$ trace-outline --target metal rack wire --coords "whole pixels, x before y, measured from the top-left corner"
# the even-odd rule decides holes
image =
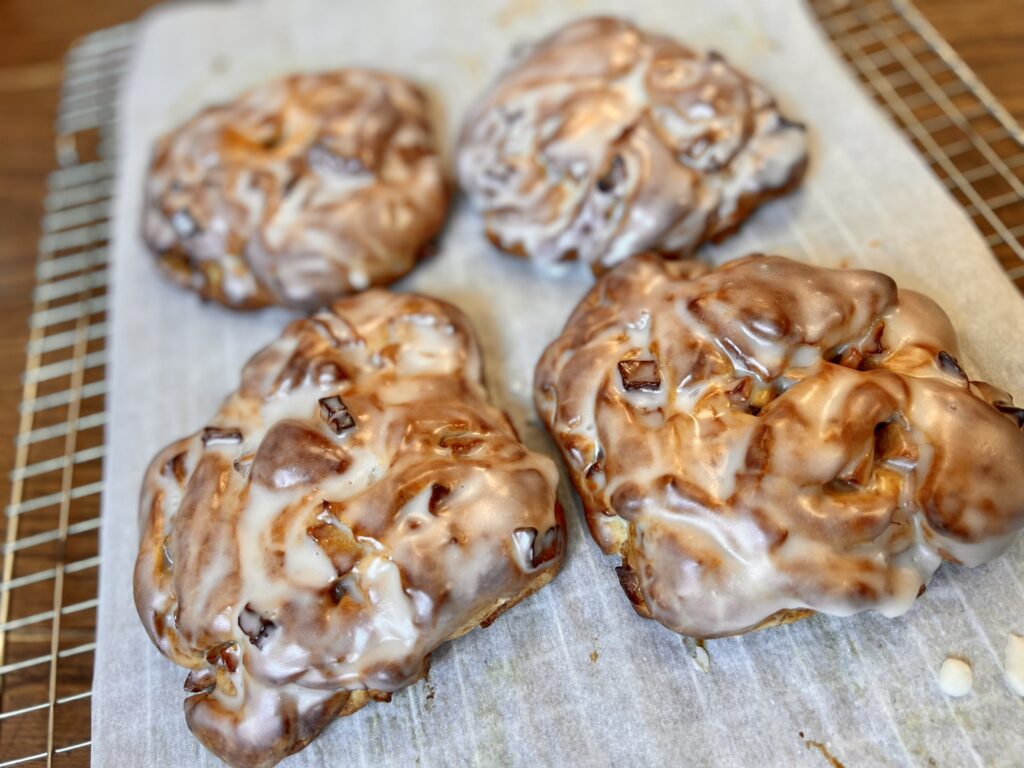
[[[56,169],[49,177],[38,257],[13,469],[10,474],[11,496],[3,514],[2,577],[0,584],[0,765],[84,765],[88,763],[90,697],[97,599],[98,536],[104,425],[107,237],[116,156],[113,132],[118,84],[132,38],[131,26],[100,31],[82,40],[68,52],[57,126]]]
[[[933,171],[970,215],[1010,278],[1024,292],[1024,131],[909,0],[810,0],[810,4],[839,51],[875,98],[892,117],[901,130],[928,161]]]
[[[101,467],[104,452],[107,235],[116,160],[114,136],[118,86],[133,38],[131,24],[94,33],[76,44],[68,54],[57,128],[57,169],[49,178],[39,253],[10,498],[0,524],[2,576],[0,583],[0,768],[16,765],[85,765],[89,762],[91,677],[95,633]],[[971,215],[1011,278],[1024,289],[1024,134],[921,14],[907,0],[808,0],[834,43],[873,95],[927,159],[938,176]]]

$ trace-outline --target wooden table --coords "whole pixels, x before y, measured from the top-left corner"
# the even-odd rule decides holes
[[[6,505],[9,495],[8,471],[14,460],[12,437],[16,430],[26,339],[45,177],[54,166],[53,125],[62,73],[62,58],[70,43],[85,33],[135,18],[154,2],[147,0],[48,0],[0,0],[0,499]],[[916,0],[918,7],[1018,121],[1024,121],[1024,0],[976,0],[968,4],[957,0]],[[51,595],[49,587],[41,591],[39,611],[48,608]],[[18,729],[5,729],[2,739],[19,741]],[[83,685],[88,685],[89,665],[82,664]]]

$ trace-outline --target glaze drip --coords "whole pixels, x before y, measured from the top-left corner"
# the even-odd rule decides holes
[[[543,262],[579,258],[599,272],[642,250],[651,249],[673,256],[689,256],[703,241],[721,239],[738,226],[758,204],[797,185],[807,162],[805,128],[783,117],[770,94],[714,53],[700,54],[675,41],[613,18],[592,18],[573,22],[518,54],[465,121],[456,160],[460,183],[484,217],[486,233],[499,248]]]
[[[534,400],[560,449],[584,506],[591,532],[606,553],[621,554],[620,582],[638,611],[681,633],[701,638],[734,634],[819,611],[844,616],[872,608],[892,617],[907,611],[943,560],[976,566],[1004,552],[1024,523],[1024,439],[1008,394],[969,378],[958,361],[956,336],[942,309],[920,294],[899,290],[890,278],[876,272],[816,268],[779,257],[752,256],[711,271],[700,263],[668,262],[650,253],[630,260],[606,274],[575,310],[560,337],[548,347],[537,366]],[[639,386],[623,360],[646,360],[648,386]]]
[[[146,184],[145,238],[166,274],[203,295],[234,308],[251,308],[277,303],[313,309],[338,296],[393,281],[410,270],[442,226],[448,198],[442,163],[436,151],[424,96],[410,81],[382,72],[352,69],[334,72],[289,76],[252,89],[229,103],[208,108],[157,141]]]
[[[414,682],[424,674],[429,654],[441,643],[485,622],[547,582],[559,567],[565,547],[564,519],[555,499],[557,471],[552,460],[523,447],[506,415],[486,402],[479,349],[465,317],[452,306],[426,297],[369,291],[288,326],[283,335],[248,361],[239,385],[204,430],[172,444],[155,457],[145,477],[141,505],[141,541],[134,579],[138,612],[154,644],[174,662],[189,669],[185,710],[189,726],[203,743],[232,765],[268,766],[301,747],[333,719]],[[320,376],[328,363],[338,375]]]

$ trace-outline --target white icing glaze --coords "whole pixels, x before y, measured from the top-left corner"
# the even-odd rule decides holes
[[[973,674],[971,666],[961,659],[950,657],[944,660],[939,671],[939,684],[944,694],[954,697],[961,697],[967,695],[973,687]]]
[[[605,551],[623,556],[620,577],[637,610],[684,634],[705,637],[733,634],[818,611],[844,616],[870,609],[895,617],[908,610],[943,559],[976,566],[1006,551],[1024,522],[1024,411],[1013,407],[1008,395],[967,377],[956,362],[956,337],[946,317],[934,303],[875,272],[819,269],[777,257],[750,257],[713,271],[693,262],[669,262],[648,253],[634,258],[603,276],[540,359],[535,380],[536,406],[563,453],[595,538]]]
[[[1012,691],[1019,696],[1024,697],[1024,637],[1009,633],[1004,652],[1004,668],[1007,684]]]
[[[168,447],[155,458],[145,477],[141,507],[141,541],[135,579],[137,610],[155,645],[174,662],[192,669],[185,708],[189,725],[205,745],[234,765],[269,766],[306,742],[331,720],[422,677],[429,655],[439,644],[466,631],[538,588],[554,575],[564,550],[564,522],[555,498],[557,471],[551,460],[522,446],[506,416],[485,401],[479,350],[464,317],[454,307],[426,297],[370,291],[289,326],[281,338],[257,354],[244,368],[240,389],[224,401],[211,426]]]
[[[230,103],[206,109],[157,142],[146,186],[145,238],[169,275],[206,296],[237,309],[276,303],[316,307],[337,296],[393,281],[410,270],[443,223],[448,196],[442,163],[435,149],[424,96],[415,86],[398,76],[366,70],[352,70],[285,77],[251,90]]]
[[[674,255],[689,255],[705,240],[720,238],[740,224],[757,204],[796,185],[806,165],[805,128],[783,118],[769,94],[714,53],[701,55],[668,38],[648,33],[620,19],[592,18],[572,22],[518,55],[465,121],[457,157],[458,180],[484,215],[487,234],[499,247],[547,263],[570,258],[585,260],[598,272],[646,248]]]

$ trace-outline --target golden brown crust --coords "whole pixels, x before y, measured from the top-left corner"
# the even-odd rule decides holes
[[[549,346],[536,367],[535,405],[561,450],[594,538],[606,553],[620,555],[619,580],[637,611],[689,636],[718,637],[795,620],[816,610],[843,616],[871,608],[892,616],[906,611],[943,560],[975,566],[1005,551],[1024,522],[1024,414],[1004,392],[968,377],[956,360],[958,343],[946,317],[934,303],[875,272],[815,268],[778,257],[748,257],[712,271],[694,262],[669,262],[650,254],[636,257],[608,272],[578,305],[560,337]]]
[[[783,609],[770,616],[759,624],[748,631],[755,631],[780,626],[804,619],[812,616],[817,612],[807,609]]]
[[[208,427],[161,450],[147,471],[141,503],[141,538],[135,574],[135,602],[146,630],[161,652],[188,670],[186,720],[199,739],[227,761],[237,766],[267,766],[303,746],[333,719],[422,678],[432,649],[492,619],[547,583],[556,573],[565,551],[565,520],[556,500],[557,471],[552,460],[525,448],[505,414],[486,403],[479,350],[466,318],[452,306],[426,297],[373,291],[335,302],[332,309],[289,325],[282,337],[255,355],[244,368],[239,389],[225,401]]]
[[[238,309],[253,309],[276,303],[313,308],[341,295],[392,282],[410,270],[443,225],[449,192],[428,119],[426,98],[414,85],[396,75],[350,68],[335,72],[290,76],[260,86],[223,105],[209,107],[157,141],[147,179],[144,236],[164,272],[177,283],[195,290],[204,298]]]

